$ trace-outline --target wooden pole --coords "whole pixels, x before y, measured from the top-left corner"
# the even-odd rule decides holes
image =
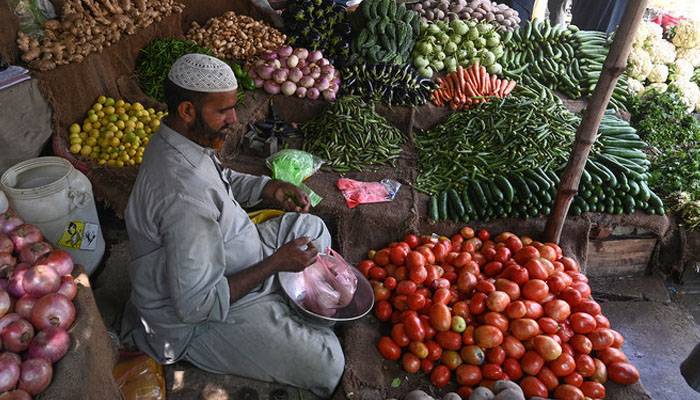
[[[628,3],[612,44],[593,94],[590,99],[582,121],[577,130],[576,137],[572,152],[561,180],[556,197],[553,210],[548,219],[545,229],[545,237],[547,241],[558,243],[571,202],[578,191],[579,182],[592,146],[594,144],[599,126],[619,77],[624,71],[636,32],[647,6],[647,0],[633,0]]]

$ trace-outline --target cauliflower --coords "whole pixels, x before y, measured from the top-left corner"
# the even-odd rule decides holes
[[[649,53],[653,62],[657,64],[670,64],[676,59],[676,55],[675,48],[673,44],[663,39],[655,39],[652,43],[649,49]]]
[[[669,79],[672,81],[690,81],[693,75],[694,71],[692,64],[688,61],[684,59],[677,59],[673,64],[669,65]]]
[[[663,28],[659,25],[655,23],[651,22],[642,22],[639,26],[638,30],[635,36],[633,44],[634,47],[646,47],[650,45],[654,40],[662,38]]]
[[[697,104],[700,99],[700,89],[695,83],[691,82],[684,82],[680,81],[678,82],[674,82],[669,86],[678,90],[679,94],[681,95],[681,99],[686,106],[688,112],[692,112],[696,108]]]
[[[643,83],[640,81],[636,79],[632,78],[628,78],[627,83],[628,83],[628,87],[630,94],[638,96],[642,95],[645,89]]]
[[[692,67],[696,67],[700,66],[700,48],[693,48],[691,49],[681,48],[676,49],[677,59],[682,59],[686,60],[691,63]]]
[[[697,23],[691,20],[682,20],[675,28],[675,35],[672,40],[673,43],[676,47],[690,49],[700,46],[700,24]]]
[[[667,91],[668,87],[668,85],[664,83],[653,83],[649,85],[648,85],[645,90],[644,92],[645,94],[650,92],[655,91],[659,93],[663,93]]]
[[[646,79],[650,72],[653,66],[649,53],[645,50],[641,48],[633,48],[628,58],[627,71],[628,76],[643,82]]]
[[[652,69],[647,78],[650,83],[663,83],[667,81],[669,73],[669,69],[666,65],[662,64],[654,64]]]

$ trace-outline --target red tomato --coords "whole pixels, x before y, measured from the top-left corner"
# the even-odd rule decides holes
[[[610,323],[607,317],[606,317],[602,314],[597,314],[593,316],[596,320],[598,329],[599,328],[610,328]]]
[[[393,275],[396,279],[399,282],[403,281],[407,279],[408,279],[408,272],[406,267],[404,266],[399,266],[401,267],[397,267]]]
[[[529,279],[535,279],[546,280],[549,276],[548,272],[543,263],[543,262],[538,259],[530,259],[525,263],[524,268],[528,271]]]
[[[545,361],[537,352],[530,350],[525,353],[521,359],[521,368],[526,374],[534,376],[538,374],[544,365]]]
[[[606,392],[605,387],[601,384],[596,382],[590,381],[586,381],[581,384],[581,389],[584,395],[594,399],[602,399],[606,397]]]
[[[577,353],[584,354],[589,354],[592,350],[592,342],[584,335],[577,334],[573,336],[569,342],[573,348]]]
[[[420,317],[421,323],[425,333],[425,338],[428,339],[432,339],[437,333],[437,332],[432,326],[430,322],[430,319],[428,315],[421,315]]]
[[[366,277],[370,276],[368,274],[370,269],[375,266],[374,262],[370,260],[362,260],[358,265],[358,270]]]
[[[526,398],[537,397],[548,398],[548,391],[544,384],[540,380],[533,376],[528,376],[523,379],[520,383],[522,389]]]
[[[566,282],[562,277],[554,275],[556,276],[552,276],[547,279],[547,284],[549,288],[549,291],[554,294],[557,295],[563,290],[568,287],[567,286]]]
[[[503,270],[503,264],[499,262],[495,261],[491,261],[485,265],[483,269],[483,273],[487,276],[492,277],[494,277],[500,274]],[[495,256],[495,250],[493,250],[494,254]]]
[[[435,338],[436,342],[445,350],[451,350],[455,351],[460,349],[462,346],[462,335],[458,333],[451,331],[445,331],[441,332],[438,332]]]
[[[472,260],[472,257],[470,253],[466,252],[460,252],[456,259],[454,260],[453,265],[456,267],[460,268],[464,266],[470,261]]]
[[[524,302],[518,300],[509,304],[506,308],[505,312],[509,319],[519,319],[525,317],[527,313],[527,308]]]
[[[494,260],[501,263],[505,263],[506,261],[510,260],[512,254],[511,250],[507,247],[498,247],[496,250],[496,254],[494,258]]]
[[[387,289],[392,290],[393,290],[396,288],[397,284],[397,280],[392,276],[388,277],[384,280],[384,285]]]
[[[601,313],[601,308],[599,304],[593,300],[589,299],[587,300],[582,300],[580,303],[573,307],[573,312],[583,312],[589,314],[593,316],[597,315]]]
[[[523,285],[530,279],[528,270],[527,269],[520,267],[516,267],[518,268],[513,269],[510,274],[510,278],[511,280],[519,285]]]
[[[408,303],[407,296],[403,295],[398,295],[393,297],[392,303],[393,305],[397,310],[404,311],[408,309]]]
[[[470,301],[469,306],[469,310],[472,315],[480,315],[485,311],[486,307],[486,300],[488,296],[482,292],[478,292],[473,295]]]
[[[438,263],[442,263],[445,259],[449,250],[448,246],[443,244],[444,243],[439,243],[432,250],[435,257],[435,262]]]
[[[429,349],[428,349],[427,345],[422,342],[417,342],[413,341],[415,342],[410,342],[409,347],[409,351],[420,359],[424,359],[428,357],[429,353]]]
[[[409,345],[410,341],[409,337],[407,336],[405,332],[403,323],[396,323],[392,328],[391,337],[397,345],[401,347],[405,347]]]
[[[467,327],[467,328],[462,334],[462,341],[464,345],[472,345],[475,343],[474,338],[474,332],[475,326],[471,325]]]
[[[524,298],[530,300],[534,301],[539,302],[546,298],[549,293],[549,289],[545,281],[538,279],[532,279],[525,284],[522,289],[522,294]]]
[[[388,249],[382,249],[376,253],[373,259],[374,262],[379,266],[385,266],[389,264],[391,262],[390,257],[390,250]]]
[[[379,284],[374,286],[373,289],[375,297],[375,301],[379,302],[382,301],[388,300],[391,296],[391,291],[382,284],[381,283]]]
[[[623,363],[628,362],[628,358],[621,350],[614,348],[608,348],[601,350],[596,353],[598,358],[604,363],[608,366],[613,363]]]
[[[416,292],[417,286],[415,282],[408,280],[403,280],[399,282],[398,283],[396,289],[396,293],[400,295],[408,295],[412,294]]]
[[[430,309],[430,320],[433,327],[435,329],[438,331],[446,331],[450,329],[451,323],[451,313],[449,309],[445,304],[434,302]]]
[[[543,245],[545,246],[540,247],[539,252],[541,257],[550,261],[554,261],[558,258],[556,250],[551,246],[547,245]]]
[[[575,359],[576,365],[576,370],[581,376],[586,377],[591,377],[595,372],[595,363],[592,357],[586,354],[581,354]]]
[[[407,233],[404,237],[403,239],[406,244],[412,249],[416,247],[420,244],[420,241],[417,235],[409,233]]]
[[[449,351],[444,351],[441,357],[441,363],[446,366],[451,370],[454,370],[463,363],[462,359],[457,351],[447,350]]]
[[[511,380],[516,381],[523,377],[523,373],[519,361],[513,358],[507,358],[503,363],[502,367],[503,371],[507,376],[507,379]]]
[[[506,353],[503,347],[497,346],[498,347],[491,348],[486,351],[486,360],[491,364],[502,365],[506,358]]]
[[[438,361],[441,357],[442,353],[442,349],[439,344],[434,341],[430,340],[429,340],[425,342],[425,346],[426,346],[428,350],[428,354],[427,359],[431,361]]]
[[[426,281],[428,273],[425,267],[414,267],[408,269],[408,273],[410,280],[419,285]]]
[[[501,330],[496,327],[489,325],[481,325],[475,329],[474,334],[475,341],[477,345],[485,349],[493,348],[500,345],[503,341],[503,334]]]
[[[483,293],[488,294],[496,290],[494,283],[484,279],[478,281],[476,286],[475,289],[479,292]]]
[[[474,237],[475,236],[475,232],[474,231],[471,227],[466,226],[462,228],[461,227],[460,234],[466,239],[470,239]]]
[[[408,337],[413,341],[423,341],[425,337],[425,331],[421,322],[420,318],[415,314],[410,314],[412,315],[405,316],[403,321],[404,325],[404,329]]]
[[[562,354],[562,348],[560,344],[553,339],[547,336],[539,335],[533,338],[533,349],[546,361],[552,361],[558,359]]]
[[[513,336],[522,341],[527,340],[534,337],[540,333],[539,326],[535,320],[527,318],[522,318],[524,319],[513,320],[510,325],[510,328]]]
[[[504,333],[508,331],[509,321],[503,314],[495,312],[489,312],[483,315],[483,320],[484,324],[490,325],[494,326],[500,330]]]
[[[559,384],[559,380],[553,372],[548,367],[544,366],[537,375],[537,377],[547,388],[550,391],[554,390]]]
[[[391,317],[393,310],[391,305],[388,301],[384,300],[377,303],[375,307],[375,314],[377,318],[381,321],[388,321]]]
[[[602,350],[612,346],[615,341],[615,337],[611,329],[604,328],[598,328],[592,332],[587,335],[591,341],[593,346],[593,350]]]
[[[372,279],[376,280],[381,281],[387,277],[387,272],[384,268],[376,266],[372,267],[369,271],[369,277]]]
[[[380,353],[385,359],[391,360],[395,361],[400,359],[401,353],[401,349],[390,337],[384,336],[379,341],[377,346]]]
[[[572,312],[568,303],[562,300],[553,300],[544,304],[544,314],[558,322],[565,322]]]
[[[591,290],[589,285],[585,282],[581,281],[575,281],[569,286],[572,288],[578,291],[581,295],[583,299],[587,299],[590,298],[591,294]]]
[[[471,386],[475,386],[479,384],[482,380],[482,371],[478,366],[466,364],[461,364],[463,365],[458,366],[455,372],[456,380],[459,385]]]
[[[564,381],[566,384],[574,386],[580,388],[583,382],[583,376],[580,374],[575,372],[565,377],[564,376]]]
[[[571,258],[567,257],[562,257],[559,261],[564,265],[565,271],[570,271],[579,272],[579,266],[577,262]]]
[[[430,380],[433,386],[440,388],[446,386],[450,381],[451,375],[450,371],[447,366],[442,365],[438,365],[433,369],[431,373]]]
[[[512,336],[505,336],[502,346],[506,353],[507,357],[512,358],[518,360],[525,354],[526,350],[524,346],[521,341],[516,338]]]
[[[505,375],[500,365],[492,364],[486,364],[481,367],[483,376],[485,379],[494,380],[501,380],[505,378]]]
[[[434,362],[427,359],[422,359],[421,362],[421,371],[425,373],[426,374],[428,374],[433,370],[434,366]]]
[[[619,349],[621,349],[624,343],[624,337],[618,332],[614,330],[611,330],[615,338],[614,344],[611,346]]]
[[[464,362],[470,365],[481,366],[485,361],[485,354],[483,350],[479,346],[473,345],[468,345],[463,347],[460,351],[460,355]]]
[[[467,320],[469,315],[469,307],[467,302],[463,301],[460,301],[455,303],[452,307],[452,314],[455,316],[459,316]]]
[[[526,264],[528,260],[539,257],[539,251],[533,246],[526,245],[516,252],[514,258],[517,263],[521,265]]]
[[[418,357],[411,353],[404,353],[402,359],[402,366],[404,370],[408,373],[414,374],[419,371],[421,365],[421,361]]]
[[[585,334],[589,333],[595,330],[596,326],[596,322],[594,318],[589,314],[580,312],[574,312],[570,318],[570,322],[572,330],[576,333]]]
[[[435,304],[441,304],[445,305],[448,304],[451,297],[451,293],[448,289],[444,288],[440,288],[435,291],[435,292],[432,299],[434,305]]]
[[[533,319],[537,319],[541,318],[544,314],[544,311],[542,305],[534,301],[529,300],[525,300],[524,302],[526,306],[527,310],[527,317]]]
[[[492,291],[488,296],[486,302],[487,308],[492,311],[499,312],[503,312],[510,303],[510,297],[507,293],[500,291]]]
[[[477,234],[480,240],[485,241],[489,240],[490,236],[490,234],[487,230],[483,229],[482,229],[478,231],[478,234]]]
[[[392,248],[391,248],[389,252],[391,263],[398,266],[404,265],[406,258],[406,253],[407,255],[406,249],[402,246],[397,246]]]
[[[554,398],[558,400],[584,400],[584,395],[582,391],[578,387],[568,384],[564,384],[557,387],[554,392]]]
[[[495,283],[496,290],[499,291],[504,292],[508,295],[510,300],[513,301],[517,300],[521,294],[520,288],[517,283],[507,279],[497,279]]]
[[[541,331],[547,334],[555,334],[559,329],[559,324],[553,319],[548,317],[539,318],[537,322],[539,326]]]
[[[426,300],[424,296],[420,294],[415,293],[408,296],[407,299],[408,308],[415,311],[418,311],[424,308],[426,304]]]
[[[549,368],[553,371],[556,376],[560,377],[564,377],[576,371],[576,364],[574,359],[571,355],[567,354],[563,354],[555,360],[554,360],[549,363]]]
[[[600,360],[594,357],[594,361],[596,370],[591,379],[596,382],[603,384],[607,381],[608,376],[607,371],[607,366]]]
[[[583,299],[580,293],[574,288],[569,287],[562,290],[559,294],[559,298],[565,301],[572,307],[573,307],[580,303]]]
[[[567,321],[561,324],[560,325],[560,330],[556,333],[561,339],[562,343],[567,343],[575,334],[575,333],[571,328],[569,321]]]
[[[495,258],[496,254],[496,250],[493,246],[489,245],[484,245],[481,250],[481,254],[484,256],[487,261],[491,261]]]

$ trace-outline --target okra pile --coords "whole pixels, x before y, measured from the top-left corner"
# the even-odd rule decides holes
[[[372,165],[394,165],[400,154],[404,138],[401,132],[376,112],[373,103],[366,103],[357,96],[345,96],[331,105],[318,117],[300,126],[305,138],[305,149],[326,161],[328,165],[338,172],[347,172],[351,170],[361,171]]]

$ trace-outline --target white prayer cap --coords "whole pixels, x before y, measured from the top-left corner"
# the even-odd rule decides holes
[[[232,91],[237,89],[237,82],[234,74],[230,66],[217,58],[202,54],[192,53],[181,56],[174,62],[169,72],[168,77],[173,83],[185,89],[197,92],[216,93]]]

